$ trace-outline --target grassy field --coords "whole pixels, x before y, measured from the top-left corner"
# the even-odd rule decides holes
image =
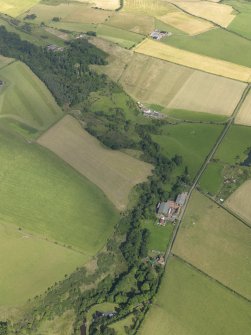
[[[126,335],[125,327],[130,327],[131,324],[132,326],[133,320],[133,314],[129,314],[127,317],[121,320],[116,322],[109,327],[113,329],[118,333],[115,334],[120,335]]]
[[[88,257],[84,255],[61,246],[47,241],[32,233],[27,233],[24,229],[20,230],[18,226],[6,223],[1,220],[0,225],[0,260],[1,264],[0,281],[0,296],[1,294],[0,308],[20,305],[36,295],[41,293],[57,281],[62,279],[66,273],[71,273],[78,266],[83,264],[87,261]],[[20,216],[17,223],[22,226],[22,220],[26,219]],[[16,212],[13,206],[12,212]],[[17,211],[14,215],[20,215]],[[5,194],[3,190],[3,197]]]
[[[235,15],[232,7],[228,5],[215,3],[216,2],[204,1],[192,1],[188,2],[184,1],[175,1],[175,2],[178,7],[195,16],[197,16],[213,22],[223,27],[227,27],[232,21],[235,17]]]
[[[162,253],[166,251],[168,244],[172,235],[173,229],[173,225],[169,224],[164,227],[158,225],[154,222],[150,220],[149,220],[142,223],[142,227],[148,229],[150,232],[150,239],[148,247],[150,251],[158,251]]]
[[[237,14],[235,18],[230,24],[227,29],[235,32],[245,37],[250,39],[251,37],[251,28],[250,24],[251,16],[251,6],[250,2],[241,0],[236,1],[236,0],[229,0],[225,1],[223,1],[227,4],[232,6],[237,12]]]
[[[12,133],[7,132],[0,122],[1,129],[0,138],[0,148],[1,162],[0,173],[1,187],[0,220],[7,223],[13,223],[26,230],[40,234],[41,237],[70,246],[82,251],[88,257],[93,256],[104,244],[118,219],[118,215],[115,209],[105,196],[96,186],[80,175],[52,153],[36,144],[27,143]]]
[[[153,135],[153,139],[160,145],[162,150],[166,155],[170,157],[176,154],[182,156],[183,160],[183,167],[188,166],[188,170],[191,178],[193,178],[204,161],[209,152],[219,135],[222,130],[222,126],[202,124],[179,124],[177,125],[168,126],[163,127],[163,131],[161,135]]]
[[[66,312],[61,316],[57,316],[52,320],[47,320],[42,322],[39,328],[35,333],[34,335],[49,335],[47,334],[54,335],[71,335],[73,330],[73,324],[75,316],[73,311],[70,310]]]
[[[1,55],[0,56],[0,69],[4,67],[13,61],[14,61],[13,59],[5,57]]]
[[[223,172],[224,168],[224,164],[222,164],[218,162],[210,162],[210,163],[207,167],[206,171],[203,174],[199,182],[199,184],[202,190],[206,192],[209,192],[210,195],[215,195],[219,193],[221,189],[223,182],[223,177],[224,173]]]
[[[116,206],[120,210],[124,210],[128,202],[128,197],[133,186],[146,180],[147,176],[151,174],[152,166],[121,152],[108,149],[102,146],[95,138],[88,134],[74,118],[67,116],[41,136],[38,141],[42,145],[46,147],[54,152],[81,173],[98,186]]]
[[[177,238],[173,250],[174,253],[232,289],[251,300],[251,288],[250,284],[251,278],[251,272],[249,271],[251,263],[251,230],[233,216],[203,195],[195,190],[190,201]]]
[[[162,110],[162,112],[166,114],[169,118],[177,120],[195,121],[208,122],[225,122],[228,118],[227,116],[223,115],[213,114],[201,112],[196,112],[187,110],[179,109],[167,109],[169,108]]]
[[[162,283],[155,302],[151,307],[139,332],[140,335],[150,335],[154,334],[163,335],[236,335],[236,334],[249,335],[251,324],[251,311],[250,304],[232,293],[184,263],[174,258],[170,261],[167,272],[162,279]]]
[[[238,215],[248,222],[251,223],[251,212],[250,201],[249,201],[251,193],[251,180],[248,180],[243,184],[229,197],[225,203],[225,205],[233,211],[237,213]]]
[[[33,6],[39,2],[41,0],[1,0],[0,3],[0,12],[7,14],[13,17],[16,17],[28,10]]]
[[[207,72],[229,78],[247,82],[251,82],[251,69],[247,67],[231,63],[226,61],[220,60],[215,59],[210,57],[201,55],[191,52],[187,51],[158,42],[148,39],[147,39],[135,48],[136,52],[168,61]]]
[[[14,119],[20,121],[25,124],[39,130],[46,129],[50,125],[60,118],[63,114],[60,108],[59,108],[51,94],[46,87],[33,73],[26,65],[20,62],[15,62],[0,70],[0,77],[4,82],[4,86],[1,90],[0,95],[0,117],[5,117]]]
[[[235,119],[235,123],[244,125],[251,126],[251,112],[250,114],[251,106],[251,91],[250,91],[240,109]]]
[[[168,45],[184,50],[202,55],[237,64],[248,67],[251,67],[251,60],[245,55],[251,53],[251,41],[248,40],[240,36],[238,36],[226,30],[222,29],[213,29],[195,37],[197,38],[178,35],[174,35],[169,38],[169,37],[164,40]],[[220,41],[224,40],[224,46]]]

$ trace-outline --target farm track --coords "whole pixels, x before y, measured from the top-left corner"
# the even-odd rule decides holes
[[[245,89],[232,115],[226,125],[215,144],[211,150],[211,151],[205,160],[201,168],[197,174],[190,189],[184,206],[183,207],[174,229],[172,237],[165,254],[165,271],[168,271],[168,265],[169,261],[173,255],[172,250],[173,246],[175,242],[185,213],[192,193],[196,187],[200,178],[206,169],[211,160],[216,152],[219,146],[222,142],[231,126],[234,122],[234,120],[240,109],[245,99],[251,88],[251,83]],[[213,279],[218,282],[216,279],[212,278]],[[226,209],[223,207],[224,211]],[[250,302],[250,300],[246,299]]]

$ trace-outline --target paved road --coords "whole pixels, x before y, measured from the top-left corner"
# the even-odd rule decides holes
[[[170,242],[165,254],[166,268],[168,263],[168,262],[171,255],[172,255],[171,251],[176,239],[182,220],[192,193],[193,191],[196,187],[200,178],[206,169],[208,165],[213,157],[219,146],[223,140],[234,121],[234,120],[244,101],[251,88],[251,84],[248,84],[241,97],[231,117],[225,126],[223,130],[211,151],[204,162],[201,168],[196,176],[190,189],[185,203],[183,207],[175,226],[171,241]]]

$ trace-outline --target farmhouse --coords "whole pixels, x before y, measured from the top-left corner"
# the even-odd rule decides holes
[[[157,40],[161,40],[163,37],[170,36],[173,34],[171,32],[161,31],[157,29],[153,31],[150,35],[151,38]]]
[[[166,117],[167,116],[159,112],[145,107],[141,102],[137,102],[137,104],[141,112],[142,112],[145,117],[157,119],[162,119]]]
[[[183,192],[177,196],[176,201],[170,200],[163,202],[159,203],[157,207],[157,216],[159,220],[159,224],[161,225],[165,225],[167,220],[173,222],[177,217],[179,213],[181,208],[185,203],[187,196],[187,192]]]

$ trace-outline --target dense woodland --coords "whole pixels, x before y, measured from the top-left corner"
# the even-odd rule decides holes
[[[6,320],[0,323],[0,334],[34,334],[42,321],[52,319],[57,315],[62,315],[66,310],[74,309],[76,317],[73,334],[80,334],[80,327],[85,321],[86,313],[91,306],[107,301],[118,304],[117,313],[113,318],[95,318],[90,326],[90,335],[117,335],[109,325],[115,321],[122,319],[133,312],[133,325],[126,330],[128,334],[135,334],[157,291],[163,271],[163,266],[150,264],[147,259],[148,251],[149,231],[141,227],[141,220],[154,217],[156,204],[159,200],[165,200],[169,197],[175,197],[189,181],[187,168],[180,177],[171,178],[175,169],[182,164],[182,157],[176,155],[170,159],[161,154],[159,145],[152,141],[151,134],[161,132],[161,122],[149,120],[141,124],[128,119],[122,108],[115,108],[106,113],[101,111],[93,114],[88,107],[88,98],[90,93],[104,90],[104,94],[123,91],[120,87],[110,81],[106,76],[97,74],[89,69],[90,64],[105,64],[106,55],[84,39],[69,42],[63,52],[51,52],[22,40],[15,34],[7,32],[4,27],[0,27],[0,50],[3,55],[21,60],[29,66],[47,86],[61,106],[81,106],[81,117],[87,124],[87,130],[98,138],[106,145],[114,149],[123,147],[140,149],[143,153],[145,160],[155,166],[154,172],[147,182],[138,186],[138,200],[134,207],[122,215],[113,237],[107,242],[107,251],[97,255],[97,269],[94,273],[90,274],[83,268],[77,270],[60,282],[49,288],[46,293],[32,300],[23,318],[17,323],[8,322],[8,333]],[[123,263],[123,271],[111,273],[111,269],[119,263]],[[81,286],[96,282],[96,288],[82,291]],[[134,102],[130,100],[129,107],[133,112],[137,113]],[[172,192],[166,192],[166,185],[170,186]]]

